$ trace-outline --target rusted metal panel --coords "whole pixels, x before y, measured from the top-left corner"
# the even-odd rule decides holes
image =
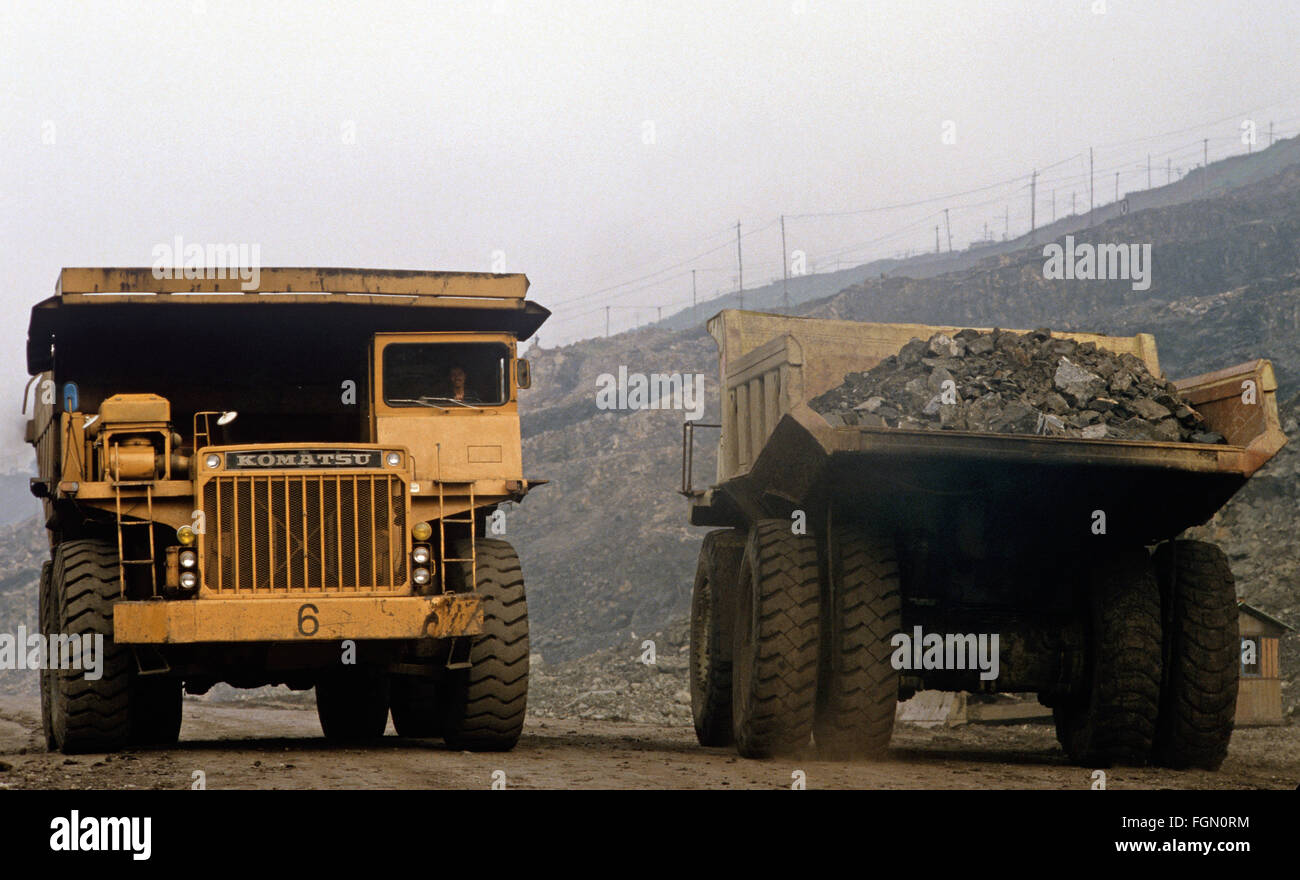
[[[124,601],[114,604],[114,640],[120,644],[172,644],[262,642],[326,642],[344,639],[393,639],[446,638],[482,634],[483,606],[479,596],[468,593],[418,597],[278,597],[270,599],[198,599],[161,602],[145,601]]]
[[[1238,726],[1277,725],[1283,723],[1281,704],[1281,680],[1250,677],[1243,677],[1240,681],[1234,723]]]
[[[1259,359],[1210,373],[1179,380],[1175,383],[1181,395],[1206,418],[1207,424],[1223,435],[1230,445],[1247,448],[1246,465],[1251,473],[1269,460],[1287,441],[1281,430],[1276,397],[1277,384],[1271,362]]]
[[[141,293],[163,294],[186,293],[303,293],[397,295],[428,297],[461,297],[521,300],[527,295],[528,279],[522,274],[462,273],[430,271],[333,268],[296,268],[270,267],[257,269],[255,283],[245,281],[236,267],[220,271],[228,277],[189,278],[181,277],[156,277],[153,268],[64,268],[55,289],[66,301],[74,301],[70,295],[81,294]],[[203,272],[210,275],[218,274],[210,268]],[[181,274],[181,269],[167,274]]]

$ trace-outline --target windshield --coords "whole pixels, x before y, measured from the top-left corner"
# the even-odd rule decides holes
[[[385,347],[383,355],[383,386],[385,404],[395,407],[418,406],[445,408],[501,405],[508,399],[507,370],[510,349],[501,343],[394,343]]]

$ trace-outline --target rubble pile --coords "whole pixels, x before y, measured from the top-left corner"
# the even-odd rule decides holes
[[[1021,334],[996,329],[988,332],[966,329],[950,337],[939,332],[927,340],[913,338],[896,355],[888,357],[868,371],[848,374],[843,384],[810,401],[810,406],[833,424],[930,430],[954,430],[1011,434],[1037,434],[1063,437],[1221,444],[1225,438],[1207,428],[1201,415],[1181,399],[1173,383],[1151,375],[1141,359],[1128,353],[1118,355],[1091,343],[1053,337],[1046,328]]]
[[[692,722],[689,676],[689,619],[679,617],[661,631],[639,636],[633,632],[613,646],[583,657],[551,666],[534,654],[531,660],[528,705],[529,715],[535,718],[580,718],[602,721],[628,721],[642,723],[668,723],[689,728]]]

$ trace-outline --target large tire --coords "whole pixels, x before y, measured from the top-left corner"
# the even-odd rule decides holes
[[[751,530],[740,569],[732,655],[733,727],[738,751],[743,757],[758,758],[791,753],[806,745],[812,730],[816,697],[820,589],[815,538],[792,534],[790,520],[759,520]]]
[[[399,737],[432,738],[441,735],[442,707],[438,699],[437,683],[430,678],[410,675],[394,675],[391,681],[390,708],[394,726]]]
[[[56,602],[52,587],[52,562],[44,562],[41,569],[38,598],[39,618],[41,633],[47,637],[56,632],[55,611]],[[48,664],[43,664],[39,676],[41,703],[42,733],[47,751],[56,751],[58,747],[53,730],[52,710],[53,692],[56,687],[54,673],[48,668]]]
[[[484,601],[484,632],[471,640],[468,669],[451,670],[446,679],[442,734],[447,745],[454,749],[477,751],[507,751],[515,746],[521,734],[526,714],[529,665],[528,619],[523,577],[516,552],[506,541],[495,539],[480,539],[476,542],[477,582],[474,588]],[[469,557],[468,542],[460,541],[454,551],[458,557]],[[468,564],[462,563],[459,578],[464,581]]]
[[[1199,541],[1180,540],[1163,543],[1156,551],[1155,560],[1164,598],[1164,677],[1153,757],[1154,763],[1176,769],[1197,768],[1217,770],[1225,759],[1233,730],[1239,681],[1239,635],[1235,583],[1226,557],[1216,545]]]
[[[130,744],[132,732],[131,692],[135,683],[135,662],[130,649],[114,644],[112,605],[120,598],[118,554],[113,542],[94,538],[61,542],[54,551],[49,591],[53,606],[49,635],[103,635],[102,673],[97,681],[86,678],[82,670],[67,669],[53,670],[42,679],[48,681],[50,737],[61,751],[68,754],[112,751]]]
[[[1162,664],[1160,592],[1154,566],[1145,548],[1140,547],[1101,557],[1089,575],[1089,647],[1083,692],[1064,699],[1055,712],[1059,736],[1072,761],[1085,766],[1144,765],[1150,758],[1158,714]]]
[[[721,529],[706,534],[700,551],[692,596],[690,631],[690,689],[694,725],[698,742],[704,746],[730,746],[734,741],[732,722],[732,665],[730,645],[724,634],[724,617],[729,612],[724,598],[734,595],[745,542],[744,533],[734,529]]]
[[[846,523],[828,529],[825,558],[826,573],[822,623],[821,655],[814,737],[820,753],[831,759],[880,757],[888,748],[892,734],[899,691],[899,673],[892,663],[892,636],[900,630],[901,596],[897,553],[891,538],[870,532],[860,524]]]
[[[325,738],[342,743],[353,743],[382,738],[388,721],[390,678],[386,671],[376,665],[356,664],[330,668],[322,673],[316,684],[316,699],[318,716]]]

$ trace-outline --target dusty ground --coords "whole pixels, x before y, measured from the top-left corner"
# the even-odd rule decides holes
[[[405,741],[391,735],[370,748],[335,748],[323,742],[314,710],[297,704],[225,705],[187,700],[182,740],[178,748],[70,757],[45,753],[39,739],[39,705],[31,698],[0,698],[0,789],[53,788],[190,788],[196,770],[204,772],[207,788],[485,788],[503,777],[508,788],[789,788],[797,770],[804,772],[807,788],[1005,788],[1088,789],[1092,771],[1067,764],[1048,725],[976,726],[930,730],[900,725],[888,760],[870,765],[817,761],[812,756],[768,761],[745,761],[728,750],[699,748],[689,726],[575,719],[531,718],[519,747],[507,754],[475,754],[447,751],[440,741]],[[1224,768],[1217,773],[1115,768],[1108,772],[1108,788],[1295,788],[1300,781],[1300,727],[1238,730]]]

